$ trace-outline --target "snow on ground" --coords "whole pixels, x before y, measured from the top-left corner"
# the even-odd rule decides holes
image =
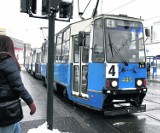
[[[52,131],[48,129],[47,128],[47,122],[45,122],[45,123],[41,125],[37,128],[29,129],[27,133],[61,133],[59,130],[55,129],[52,130]]]

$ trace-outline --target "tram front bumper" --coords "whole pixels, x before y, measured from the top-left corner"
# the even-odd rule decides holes
[[[147,92],[147,88],[145,87],[146,88],[136,89],[125,89],[127,90],[123,89],[125,90],[115,89],[103,89],[103,93],[106,94],[113,95],[124,94],[137,93],[146,93]]]
[[[105,116],[111,116],[122,115],[131,114],[135,113],[146,112],[146,105],[141,105],[137,107],[133,106],[129,106],[115,107],[108,109],[104,109],[104,112]]]
[[[134,98],[138,96],[140,96],[144,97],[145,96],[147,92],[147,88],[143,88],[143,89],[127,90],[105,90],[104,88],[103,93],[104,94],[108,97],[107,98],[113,99],[114,101],[114,99],[125,100],[132,98]]]

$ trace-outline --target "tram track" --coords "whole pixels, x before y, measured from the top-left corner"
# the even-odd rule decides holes
[[[154,109],[147,109],[147,112],[151,111],[155,111],[158,110],[156,111],[160,110],[160,108],[156,108]]]
[[[147,94],[150,94],[156,96],[160,96],[160,94],[150,93],[152,92],[147,92]]]
[[[76,107],[74,103],[68,99],[58,94],[54,93],[56,100],[57,102],[58,100],[58,104],[59,102],[62,107],[63,105],[63,107],[66,111],[70,113],[71,116],[79,122],[81,126],[85,129],[87,129],[88,133],[90,132],[94,133],[94,130],[89,127],[87,123],[85,125],[85,121],[78,115],[77,115],[76,111],[75,111],[77,107]],[[78,132],[81,133],[81,131]]]
[[[160,103],[152,100],[150,99],[145,99],[143,100],[149,102],[154,103],[160,105]],[[160,110],[160,107],[159,107],[152,109],[148,109],[146,110],[147,112],[151,111],[155,111],[158,110],[156,111]]]
[[[159,102],[156,102],[150,99],[145,99],[143,100],[149,102],[153,103],[160,104]]]
[[[67,99],[62,96],[56,95],[56,96],[59,100],[60,102],[61,100],[61,104],[63,104],[67,110],[71,110],[72,113],[74,113],[74,118],[76,118],[77,122],[78,120],[80,124],[81,123],[83,122],[83,126],[87,126],[86,128],[91,126],[92,127],[94,126],[92,122],[92,120],[91,121],[91,123],[89,123],[85,122],[89,120],[85,120],[84,116],[85,117],[86,115],[86,119],[90,118],[90,119],[93,119],[94,122],[95,120],[98,127],[97,128],[101,130],[103,130],[105,128],[107,129],[103,132],[108,132],[108,130],[111,130],[115,132],[113,133],[127,133],[125,132],[121,129],[112,124],[113,123],[109,121],[112,120],[112,117],[106,117],[104,114],[104,113],[98,111],[92,110],[90,109],[73,102],[71,102],[71,101]],[[99,132],[99,131],[91,129],[92,131],[92,133],[96,133]],[[81,119],[81,114],[83,114],[83,120],[81,120],[82,118]],[[74,112],[73,110],[74,108]]]
[[[131,116],[133,115],[129,115],[130,118],[127,119],[127,123],[126,121],[123,121],[123,117],[125,118],[126,116],[122,116],[110,117],[104,116],[104,114],[97,111],[92,110],[75,103],[71,102],[69,102],[69,100],[63,97],[58,95],[57,97],[65,107],[66,108],[70,110],[72,110],[72,114],[74,112],[74,118],[80,123],[85,122],[82,124],[86,126],[85,128],[89,127],[91,128],[93,127],[93,123],[88,123],[87,124],[86,119],[95,119],[92,121],[98,121],[94,124],[99,124],[101,125],[97,126],[98,128],[98,129],[102,127],[104,129],[100,129],[104,131],[104,132],[108,132],[107,129],[110,129],[114,131],[114,133],[127,133],[127,131],[125,129],[125,125],[129,124],[132,122],[129,120],[128,122],[128,119],[135,119]],[[160,119],[155,116],[151,115],[152,114],[146,113],[149,111],[160,110],[160,108],[155,108],[157,109],[149,109],[148,108],[147,112],[143,113],[141,114],[149,118],[157,121],[160,122]],[[153,101],[149,99],[143,99],[149,102],[156,103],[156,104],[160,104],[160,103]],[[92,131],[92,133],[97,133],[97,130],[99,133],[99,130],[91,129]],[[81,114],[83,114],[83,121],[81,118]],[[73,111],[73,109],[76,110],[76,111]],[[87,118],[84,117],[86,116]],[[119,120],[120,117],[120,122]],[[105,129],[106,126],[106,131]]]
[[[69,111],[71,115],[79,124],[80,122],[81,127],[83,127],[87,132],[85,133],[90,133],[90,132],[94,133],[101,132],[108,132],[108,130],[112,130],[115,133],[127,133],[127,131],[125,126],[129,124],[131,124],[132,119],[134,119],[135,118],[129,115],[130,118],[128,118],[123,121],[123,117],[125,118],[125,116],[111,117],[108,117],[104,116],[104,114],[97,111],[92,110],[75,103],[58,94],[55,94],[56,101],[57,99],[59,103],[59,104],[63,106],[67,111],[68,113]],[[141,114],[147,117],[146,118],[154,120],[158,122],[160,122],[160,119],[155,116],[154,116],[146,112],[156,110],[160,110],[160,108],[155,109],[149,110],[148,110],[144,113]],[[147,101],[156,103],[158,103],[151,100],[147,99],[144,99]],[[134,130],[130,129],[132,133],[132,131]],[[82,131],[78,132],[81,133],[81,132]],[[136,121],[136,116],[135,119]],[[159,102],[158,104],[160,104]]]
[[[143,121],[139,121],[137,118],[138,115],[129,115],[129,117],[124,116],[112,117],[108,117],[104,116],[104,114],[97,111],[93,111],[93,110],[87,108],[73,102],[63,97],[56,94],[55,95],[54,99],[58,100],[59,107],[60,106],[64,106],[62,108],[65,111],[70,113],[70,115],[69,116],[67,112],[66,114],[68,115],[62,117],[70,117],[74,118],[80,124],[82,128],[86,129],[87,133],[93,132],[92,133],[102,132],[106,133],[104,132],[111,133],[107,130],[111,130],[115,133],[128,133],[128,131],[129,130],[129,132],[134,132],[134,128],[132,129],[130,129],[127,130],[127,125],[128,127],[128,128],[132,128],[132,125],[133,123],[135,128],[137,125],[137,133],[140,133],[141,129],[142,128],[138,125],[140,124],[135,124],[136,122],[139,123],[143,123]],[[147,99],[146,100],[147,96],[144,100],[145,101],[152,107],[153,107],[151,103],[153,103],[153,105],[157,105],[156,104],[158,105],[152,109],[150,108],[145,111],[147,112],[141,113],[140,114],[141,118],[147,119],[151,121],[153,120],[153,121],[158,123],[160,122],[160,118],[156,117],[152,112],[152,111],[156,111],[160,110],[160,105],[159,107],[160,102],[156,101],[151,97],[154,96],[160,96],[160,95],[153,93],[149,93],[148,91],[149,97],[151,99]],[[38,80],[37,80],[41,85],[43,84],[42,81]],[[148,128],[145,122],[144,123],[144,128]],[[45,88],[44,90],[44,94],[46,92]],[[77,132],[79,133],[83,132],[81,131]],[[60,110],[61,108],[61,107],[59,108]],[[58,117],[60,117],[59,114]],[[60,113],[62,112],[57,112]]]
[[[157,117],[150,114],[145,114],[146,116],[155,120],[159,122],[160,122],[160,118],[159,120]]]
[[[114,126],[112,122],[109,121],[115,118],[110,117],[106,117],[103,113],[92,111],[90,111],[90,109],[86,109],[84,110],[89,110],[89,112],[88,114],[92,117],[97,120],[98,123],[102,123],[100,124],[104,126],[102,127],[107,127],[107,130],[109,128],[115,131],[113,132],[116,133],[127,133],[125,132],[120,128],[115,126],[115,124]],[[82,106],[81,108],[86,108]],[[108,130],[104,131],[107,132],[107,131]]]
[[[70,112],[73,118],[77,120],[76,121],[88,132],[85,133],[93,132],[91,133],[104,132],[108,132],[108,130],[112,130],[115,133],[127,133],[125,125],[131,124],[130,120],[126,122],[127,121],[123,121],[123,116],[121,117],[117,116],[121,119],[122,119],[122,122],[117,119],[117,117],[107,117],[103,115],[105,114],[95,111],[92,110],[82,106],[69,100],[62,96],[59,96],[59,94],[55,94],[56,98],[64,107],[66,109]],[[148,113],[146,113],[149,111],[160,110],[160,108],[155,108],[157,109],[148,109],[147,112],[143,113],[141,114],[147,117],[146,118],[154,120],[158,122],[160,122],[160,120],[159,118]],[[152,100],[150,99],[144,99],[145,101],[157,104],[159,105],[160,103]],[[130,119],[132,119],[132,115],[131,114],[131,118],[127,118],[127,120]],[[94,122],[92,124],[92,118]],[[131,131],[132,133],[132,128]],[[125,116],[124,117],[125,119]]]
[[[144,113],[144,115],[150,118],[159,122],[160,122],[160,119],[155,116],[148,113],[147,112],[156,111],[160,110],[160,107],[156,107],[158,108],[148,109],[147,108],[146,113]],[[160,103],[152,100],[150,99],[145,99],[143,100],[151,103],[154,103],[160,105]],[[147,93],[155,96],[160,96],[160,95],[153,93],[149,93],[149,92]]]

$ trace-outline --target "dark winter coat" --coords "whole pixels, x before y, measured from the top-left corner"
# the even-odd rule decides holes
[[[12,57],[8,56],[4,58],[0,58],[0,102],[9,101],[17,99],[21,97],[29,106],[33,101],[33,100],[31,96],[25,88],[23,84],[21,79],[20,72],[17,65],[13,59]]]

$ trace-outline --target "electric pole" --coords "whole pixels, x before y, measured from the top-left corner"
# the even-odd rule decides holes
[[[42,0],[42,14],[45,14],[41,16],[40,16],[36,14],[37,0],[21,0],[21,10],[19,10],[23,13],[28,13],[30,17],[45,19],[48,19],[48,41],[48,55],[47,74],[47,91],[48,89],[47,96],[47,113],[46,120],[47,118],[48,129],[52,130],[53,128],[53,102],[54,92],[53,94],[54,86],[54,56],[55,32],[55,20],[69,22],[72,17],[72,8],[73,8],[72,4],[73,4],[72,0]],[[59,12],[60,16],[60,18],[56,19],[56,13]],[[67,20],[63,18],[68,18],[68,20]]]

